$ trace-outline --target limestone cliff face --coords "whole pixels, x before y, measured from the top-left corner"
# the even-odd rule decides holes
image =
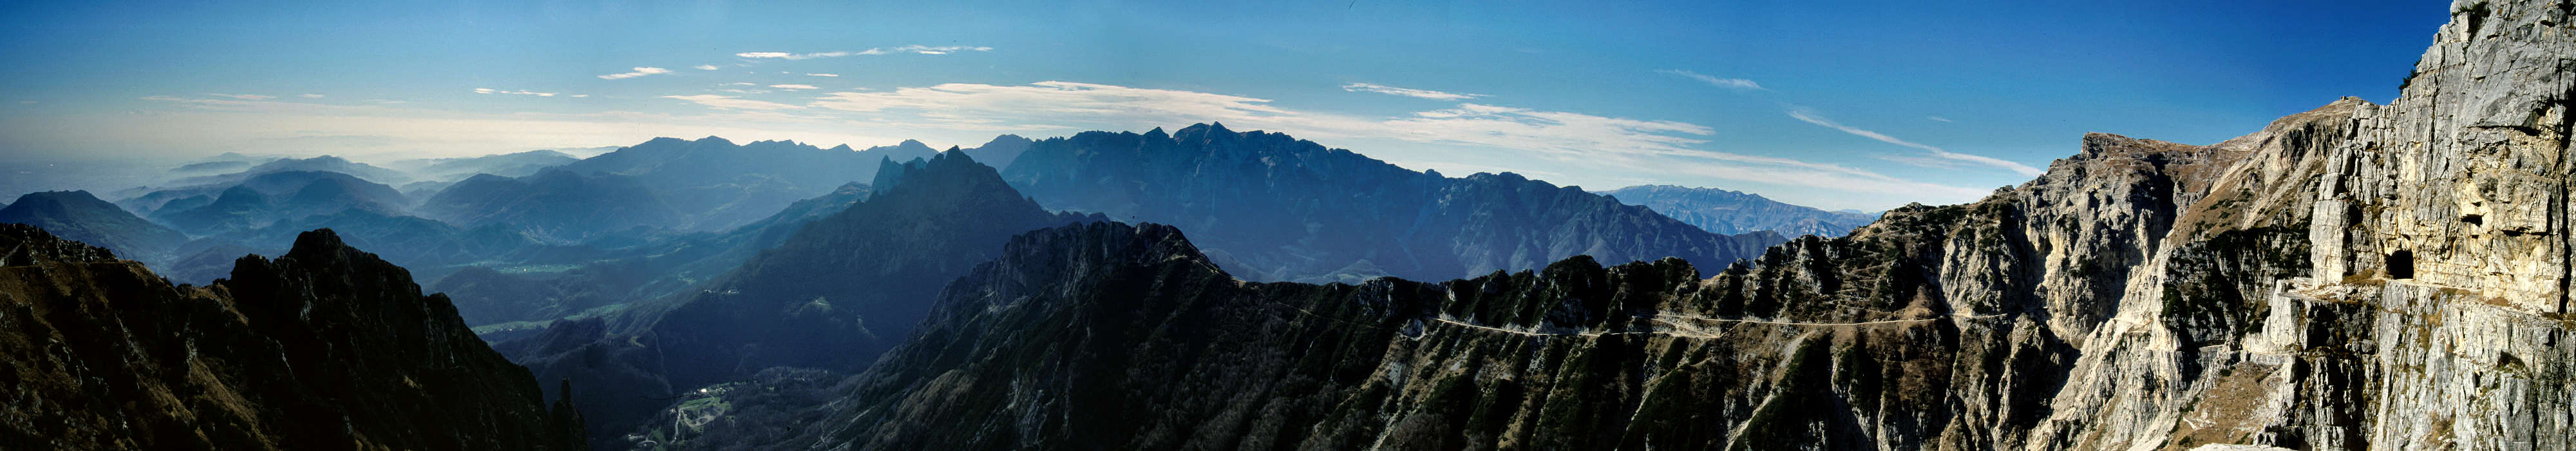
[[[2154,262],[2162,276],[2130,281],[2117,320],[2093,334],[2072,386],[2057,399],[2058,413],[2032,443],[2078,444],[2097,449],[2148,449],[2168,445],[2219,442],[2320,449],[2409,448],[2574,449],[2576,356],[2563,342],[2576,327],[2568,315],[2567,112],[2576,42],[2566,2],[2459,2],[2397,101],[2385,106],[2349,101],[2285,120],[2265,133],[2219,146],[2252,149],[2187,216],[2206,220],[2181,226]]]
[[[919,336],[852,381],[835,417],[806,434],[808,444],[857,448],[1581,448],[1820,449],[2192,449],[2217,444],[2309,449],[2576,449],[2576,317],[2569,314],[2568,104],[2576,95],[2576,4],[2527,1],[2459,3],[2399,100],[2386,106],[2348,98],[2206,147],[2096,134],[2038,179],[1967,205],[1901,208],[1843,238],[1801,238],[1709,275],[1675,260],[1604,267],[1578,257],[1535,271],[1437,283],[1382,279],[1356,285],[1248,284],[1226,278],[1168,228],[1047,231],[1022,237],[1005,258],[953,284]]]

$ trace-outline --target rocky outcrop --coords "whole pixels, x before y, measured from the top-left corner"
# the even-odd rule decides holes
[[[2237,140],[2221,146],[2272,145],[2222,179],[2211,199],[2240,199],[2244,203],[2196,205],[2202,217],[2232,212],[2240,216],[2167,241],[2203,240],[2199,248],[2181,246],[2159,258],[2165,277],[2135,281],[2121,304],[2122,320],[2093,334],[2100,342],[2077,367],[2082,384],[2059,396],[2060,415],[2039,436],[2048,441],[2127,449],[2212,441],[2317,449],[2456,447],[2470,449],[2576,449],[2575,353],[2562,343],[2576,326],[2568,314],[2567,108],[2576,85],[2576,40],[2567,3],[2459,2],[2395,102],[2384,106],[2345,101],[2349,108],[2320,110],[2316,127],[2267,131],[2264,141]],[[2255,272],[2230,263],[2255,263]]]
[[[0,444],[47,449],[582,449],[579,415],[561,406],[549,410],[526,369],[511,364],[472,335],[442,296],[422,296],[404,270],[345,245],[329,229],[305,233],[291,251],[276,258],[242,257],[229,278],[206,287],[170,284],[135,262],[115,259],[108,251],[54,238],[32,227],[0,224],[0,248],[11,249],[0,265],[0,383],[11,398],[0,406]]]

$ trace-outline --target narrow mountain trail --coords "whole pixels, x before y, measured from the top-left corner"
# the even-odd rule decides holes
[[[1677,315],[1640,315],[1639,317],[1673,326],[1676,330],[1604,332],[1541,333],[1493,327],[1468,323],[1448,318],[1432,318],[1433,321],[1467,328],[1532,336],[1572,336],[1595,337],[1611,335],[1632,335],[1655,334],[1706,339],[1724,339],[1724,334],[1710,332],[1685,322],[1756,324],[1805,327],[1851,327],[1921,323],[1949,319],[1979,320],[2010,316],[2005,314],[1970,315],[1952,314],[1939,317],[1912,319],[1841,323],[1774,321],[1765,320],[1712,318]]]

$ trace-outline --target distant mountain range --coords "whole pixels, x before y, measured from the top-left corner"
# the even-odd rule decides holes
[[[1694,188],[1665,185],[1647,185],[1622,188],[1604,193],[1630,205],[1644,206],[1670,217],[1715,233],[1732,234],[1760,231],[1773,231],[1787,236],[1814,235],[1828,237],[1842,236],[1852,229],[1876,220],[1877,214],[1827,211],[1773,201],[1756,194],[1710,188]]]
[[[489,174],[507,177],[515,177],[531,175],[542,169],[570,164],[580,160],[568,154],[552,150],[535,150],[523,152],[488,155],[473,157],[423,159],[404,160],[392,162],[387,165],[423,180],[459,180],[477,174]]]
[[[350,161],[341,157],[325,155],[307,158],[270,160],[240,171],[223,174],[188,177],[166,182],[163,186],[191,186],[224,185],[239,183],[250,177],[279,172],[333,172],[357,177],[373,183],[392,185],[406,184],[414,180],[413,176],[400,171]]]
[[[1679,257],[1707,266],[1721,266],[1786,239],[1767,230],[1736,235],[1716,234],[1604,196],[1505,173],[1448,178],[1435,171],[1414,172],[1346,150],[1333,149],[1278,133],[1230,131],[1220,124],[1198,124],[1170,134],[1158,129],[1143,134],[1095,132],[1037,141],[1003,173],[1013,185],[1050,208],[1101,213],[1113,219],[1170,223],[1192,233],[1213,259],[1239,277],[1261,281],[1357,281],[1387,275],[1432,280],[1532,269],[1572,255],[1590,255],[1609,262]]]
[[[319,171],[281,171],[259,174],[228,185],[211,185],[155,191],[126,203],[141,206],[158,205],[147,210],[150,217],[194,235],[211,235],[266,227],[279,222],[354,209],[385,214],[399,214],[407,210],[410,201],[392,187],[340,173]]]
[[[836,214],[871,194],[866,185],[853,182],[823,196],[798,202],[769,218],[722,233],[654,234],[632,239],[607,238],[576,246],[543,246],[513,254],[514,268],[571,267],[563,270],[510,270],[470,267],[438,280],[431,289],[451,295],[469,324],[481,325],[521,321],[544,321],[574,315],[593,308],[660,298],[689,289],[726,273],[765,250],[778,246],[809,222]]]
[[[86,191],[52,191],[26,194],[0,208],[0,224],[13,223],[35,226],[65,239],[99,246],[139,258],[165,257],[189,239],[183,233],[137,216],[113,204],[95,197]]]
[[[420,204],[416,211],[426,217],[468,227],[492,225],[516,227],[536,236],[561,243],[574,243],[607,233],[632,228],[672,228],[683,222],[681,210],[668,202],[656,190],[635,177],[610,174],[588,174],[559,169],[549,169],[528,177],[512,178],[493,175],[477,175],[446,188]]]

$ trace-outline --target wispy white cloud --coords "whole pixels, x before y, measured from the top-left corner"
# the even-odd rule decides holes
[[[553,97],[558,95],[558,93],[546,92],[536,92],[524,90],[502,90],[490,88],[474,88],[472,91],[479,94],[502,94],[523,95],[543,97]],[[582,97],[587,95],[576,95],[575,97]]]
[[[825,73],[808,73],[804,74],[809,76],[828,77],[838,77],[841,76],[837,74]]]
[[[1938,122],[1949,123],[1955,122],[1953,120],[1942,116],[1934,115],[1926,116],[1926,119]]]
[[[263,100],[274,99],[275,97],[271,96],[251,94],[232,94],[210,93],[206,95],[217,97],[227,98],[239,100]]]
[[[856,53],[843,51],[834,52],[801,53],[777,52],[743,52],[734,55],[742,58],[767,59],[780,59],[795,60],[849,56]]]
[[[803,53],[783,52],[746,52],[736,53],[735,57],[757,59],[776,59],[797,60],[868,55],[883,55],[907,53],[929,55],[942,55],[964,51],[990,52],[993,48],[984,46],[937,46],[910,45],[893,48],[874,48],[858,51],[838,51]]]
[[[1288,131],[1302,138],[1347,142],[1402,142],[1531,153],[1522,157],[1549,160],[1551,167],[1589,167],[1600,173],[1637,173],[1668,180],[1727,180],[1814,188],[1836,192],[1862,192],[1922,199],[1973,200],[1986,190],[1921,183],[1836,164],[1698,149],[1715,130],[1710,127],[1678,121],[1649,120],[1470,103],[1394,117],[1375,118],[1281,108],[1264,99],[1211,93],[1057,81],[1025,85],[949,84],[866,92],[832,92],[808,104],[814,108],[862,113],[873,121],[897,120],[908,111],[922,122],[899,124],[905,128],[999,131],[1025,133],[1053,130],[1131,130],[1155,126],[1220,121],[1238,130],[1261,129]]]
[[[306,93],[308,94],[300,94],[299,97],[306,98],[322,98],[326,95],[318,94]]]
[[[794,90],[808,90],[819,89],[818,87],[810,85],[800,84],[772,84],[774,85],[767,85],[772,88]]]
[[[598,78],[610,80],[632,78],[660,74],[671,73],[669,69],[654,67],[634,67],[631,72],[613,74],[599,75]]]
[[[1693,71],[1676,69],[1657,70],[1658,73],[1685,77],[1701,81],[1714,86],[1743,90],[1762,90],[1766,89],[1753,80],[1738,78],[1729,78],[1713,76],[1699,73]]]
[[[934,46],[910,45],[893,49],[897,53],[913,53],[933,55],[938,55],[964,51],[990,52],[993,47],[973,46]],[[871,49],[872,53],[878,49]]]
[[[713,108],[737,110],[757,110],[766,111],[796,109],[804,108],[800,106],[726,96],[706,94],[699,95],[667,95],[661,97],[689,101]]]
[[[721,67],[713,65],[700,65],[692,67],[696,69],[712,71],[721,69]]]
[[[172,96],[146,96],[139,99],[150,101],[165,102],[199,108],[235,110],[253,109],[267,105],[279,103],[263,99],[247,100],[235,97],[215,95],[208,98],[191,98]]]
[[[2038,176],[2046,171],[2025,164],[1984,156],[1953,152],[1934,146],[1908,141],[1872,131],[1841,124],[1830,120],[1812,111],[1801,108],[1794,108],[1788,111],[1788,115],[1803,122],[1835,129],[1846,133],[1896,145],[1927,151],[1936,157],[2004,169],[2025,176]]]
[[[1367,83],[1350,83],[1342,86],[1345,91],[1354,92],[1369,92],[1438,100],[1463,100],[1484,97],[1486,95],[1478,94],[1454,93],[1430,90],[1403,88]]]

